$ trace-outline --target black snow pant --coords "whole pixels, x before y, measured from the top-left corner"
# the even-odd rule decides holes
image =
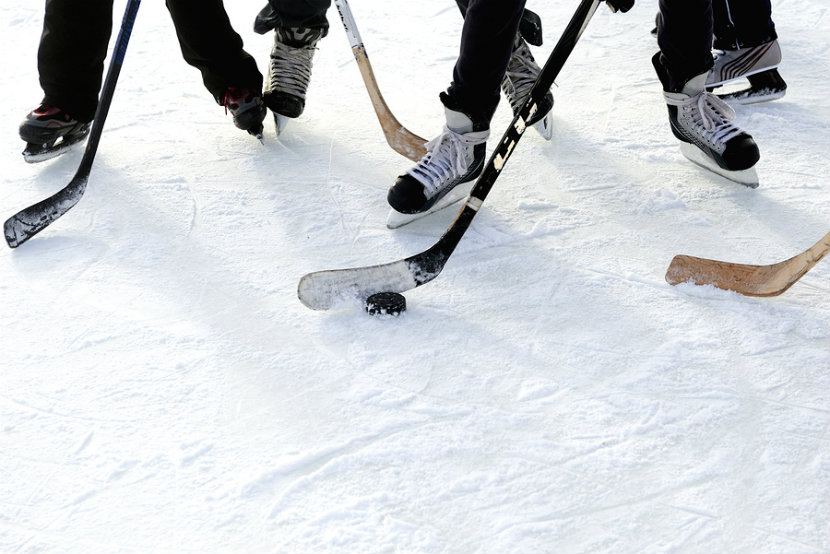
[[[326,13],[331,4],[331,0],[269,0],[269,3],[276,13],[280,22],[274,22],[277,26],[285,28],[308,27],[328,30],[329,24],[326,17]]]
[[[462,32],[460,52],[453,70],[453,79],[447,91],[448,100],[444,104],[469,115],[479,128],[484,124],[487,129],[500,99],[500,85],[506,71],[526,0],[468,0]]]
[[[771,15],[771,5],[770,0],[713,0],[714,32],[714,47],[720,49],[731,49],[756,46],[778,38]]]
[[[713,66],[712,47],[723,48],[735,43],[741,46],[753,46],[777,37],[771,17],[770,0],[659,0],[659,12],[657,20],[659,46],[661,51],[660,62],[668,74],[668,82],[662,82],[666,91],[679,91],[688,80],[709,70]]]
[[[94,116],[103,77],[104,63],[113,25],[113,0],[46,0],[43,31],[38,52],[38,68],[41,86],[44,92],[43,103],[61,108],[79,121],[91,121]],[[228,86],[262,89],[262,77],[253,58],[243,50],[241,37],[233,30],[221,0],[167,0],[185,60],[201,71],[205,86],[215,98],[219,98]]]

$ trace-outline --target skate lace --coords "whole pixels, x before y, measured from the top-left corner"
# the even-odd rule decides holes
[[[408,173],[424,185],[426,197],[430,197],[440,190],[446,184],[467,173],[469,166],[467,155],[470,148],[486,141],[489,132],[470,133],[466,135],[457,133],[444,126],[442,133],[437,137],[426,144],[427,153]]]
[[[311,46],[295,48],[284,44],[276,40],[270,56],[269,90],[283,92],[304,99],[309,84],[315,47]]]
[[[723,100],[714,94],[703,92],[698,95],[683,99],[666,96],[667,103],[678,107],[689,116],[698,134],[716,143],[725,143],[730,139],[744,132],[731,121],[735,118],[735,111]]]
[[[534,60],[528,46],[523,41],[512,53],[502,85],[509,102],[514,109],[522,105],[534,83],[540,71],[539,67]]]

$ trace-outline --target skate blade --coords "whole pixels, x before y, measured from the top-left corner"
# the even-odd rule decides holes
[[[777,73],[778,65],[774,65],[756,69],[732,78],[723,80],[718,82],[706,83],[706,88],[710,89],[718,87],[738,81],[748,79],[749,77],[768,73],[770,74]]]
[[[749,87],[738,91],[726,93],[720,93],[716,95],[729,103],[736,103],[742,105],[749,105],[773,101],[784,97],[786,93],[786,89],[756,89]]]
[[[681,143],[680,149],[682,154],[688,159],[694,163],[727,179],[751,188],[757,188],[759,185],[758,175],[754,167],[743,170],[729,170],[722,168],[713,160],[707,156],[697,147],[689,143]]]
[[[38,163],[58,157],[68,151],[76,142],[62,142],[56,145],[45,147],[42,145],[33,145],[30,143],[22,153],[25,162],[30,163]]]
[[[265,144],[264,137],[263,138],[264,130],[264,125],[259,125],[258,129],[252,129],[248,130],[248,133],[259,141],[263,145]]]
[[[545,115],[545,117],[533,124],[533,128],[546,140],[551,141],[553,134],[553,109]]]
[[[274,115],[276,131],[278,137],[281,135],[291,118],[289,118],[280,114],[275,113]]]
[[[728,102],[747,105],[777,100],[785,95],[787,87],[786,83],[774,67],[755,71],[733,80],[715,84],[711,86],[707,84],[707,90],[712,90],[726,83],[731,83],[726,88],[715,93],[720,98]],[[742,87],[739,81],[743,81]]]
[[[417,220],[437,212],[467,198],[475,183],[475,179],[457,186],[443,197],[430,208],[422,212],[411,214],[403,214],[391,208],[387,218],[387,228],[392,229],[396,229]]]

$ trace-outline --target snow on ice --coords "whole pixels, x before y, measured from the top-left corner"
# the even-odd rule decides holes
[[[235,127],[182,59],[168,15],[160,1],[142,4],[85,196],[75,208],[29,242],[0,256],[0,553],[554,553],[815,554],[830,552],[830,261],[824,260],[779,298],[750,298],[708,287],[668,286],[662,277],[675,253],[754,264],[776,263],[804,250],[829,231],[830,11],[824,1],[778,0],[772,6],[784,57],[780,71],[790,87],[781,101],[737,108],[738,123],[752,133],[761,148],[760,187],[751,191],[685,161],[670,133],[659,85],[650,63],[655,2],[640,2],[626,15],[600,8],[556,82],[553,140],[526,133],[443,274],[407,295],[409,310],[399,318],[371,319],[356,303],[325,312],[308,311],[296,298],[297,280],[311,271],[389,262],[422,251],[445,231],[457,210],[449,209],[392,232],[386,228],[386,189],[412,163],[387,147],[334,8],[329,13],[331,32],[319,45],[306,112],[277,139],[270,117],[263,145]],[[364,0],[351,5],[383,95],[398,119],[414,133],[431,139],[444,124],[437,94],[449,84],[462,23],[452,1],[389,2]],[[57,191],[71,180],[83,151],[37,165],[24,164],[16,126],[41,97],[35,67],[43,4],[6,2],[0,9],[0,80],[7,91],[0,140],[3,218]],[[264,71],[272,37],[253,34],[252,22],[262,3],[245,0],[226,5],[235,26]],[[577,4],[541,1],[529,6],[543,17],[545,43],[533,52],[543,61]],[[493,122],[494,142],[512,118],[503,101]]]

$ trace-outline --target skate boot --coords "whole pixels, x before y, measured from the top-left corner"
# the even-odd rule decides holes
[[[281,130],[285,122],[284,118],[298,118],[304,110],[306,95],[311,75],[312,62],[318,41],[326,35],[326,29],[314,28],[291,28],[275,27],[274,47],[271,52],[267,83],[264,94],[265,103],[275,114],[278,130]]]
[[[749,80],[749,87],[717,95],[722,98],[744,104],[749,104],[774,100],[784,96],[787,86],[776,69],[781,61],[781,51],[777,40],[773,39],[759,45],[750,47],[738,47],[731,49],[713,49],[714,66],[707,78],[706,86],[709,91],[739,79]]]
[[[23,154],[25,161],[32,163],[40,162],[57,156],[63,153],[73,145],[85,139],[89,132],[92,122],[80,122],[59,108],[45,104],[41,104],[29,113],[19,128],[19,135],[27,144]]]
[[[664,97],[667,104],[672,132],[681,142],[681,152],[691,161],[727,178],[753,188],[758,187],[758,179],[754,167],[760,156],[757,146],[752,137],[733,123],[735,112],[725,101],[705,90],[707,73],[700,74],[673,91],[669,85],[670,79],[658,53],[652,60],[664,86]]]
[[[386,225],[390,228],[395,228],[443,208],[466,197],[483,168],[489,129],[486,123],[476,123],[464,113],[445,107],[446,123],[441,134],[426,145],[427,152],[421,160],[404,175],[399,176],[387,194],[387,200],[392,209]]]
[[[261,95],[258,90],[244,88],[228,87],[222,97],[217,98],[217,102],[231,112],[235,126],[254,136],[262,142],[263,122],[267,111]]]
[[[526,42],[517,34],[514,43],[513,51],[504,77],[501,84],[501,88],[507,99],[515,116],[524,104],[530,92],[541,69],[535,61]],[[552,109],[554,101],[552,93],[548,90],[538,105],[536,113],[527,121],[527,125],[534,126],[543,137],[549,141],[552,136]]]

